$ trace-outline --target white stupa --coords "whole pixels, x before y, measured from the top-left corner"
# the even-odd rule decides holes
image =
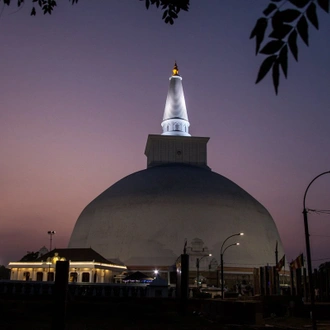
[[[207,163],[207,147],[208,137],[194,137],[189,134],[189,124],[181,78],[176,63],[170,81],[162,124],[162,135],[149,135],[145,151],[147,159],[147,169],[129,175],[107,189],[86,206],[77,220],[70,239],[69,247],[92,248],[108,259],[118,259],[133,269],[173,265],[176,259],[182,253],[186,239],[189,247],[191,242],[201,246],[197,254],[212,253],[215,259],[219,261],[221,245],[226,238],[235,233],[244,232],[244,236],[231,238],[228,243],[240,242],[240,246],[231,248],[226,251],[226,264],[235,267],[258,267],[264,265],[274,265],[275,261],[274,251],[277,241],[279,257],[284,254],[277,228],[268,211],[255,199],[236,184],[221,175],[211,171]],[[191,254],[195,250],[190,247]]]

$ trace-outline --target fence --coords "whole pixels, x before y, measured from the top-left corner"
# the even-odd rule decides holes
[[[108,283],[110,284],[100,283],[69,283],[69,290],[68,295],[72,297],[147,297],[154,296],[155,292],[154,288],[150,287],[146,284],[116,284]],[[0,296],[50,296],[53,294],[54,286],[54,282],[21,281],[6,281],[0,280]],[[166,288],[166,287],[158,291],[158,297],[164,297],[175,298],[175,287]],[[157,289],[156,294],[157,296]]]

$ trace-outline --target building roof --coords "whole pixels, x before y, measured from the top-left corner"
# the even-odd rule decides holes
[[[127,276],[123,279],[123,281],[140,282],[147,281],[151,281],[152,279],[151,277],[141,272],[137,271]]]
[[[114,261],[109,260],[100,255],[100,254],[91,248],[62,248],[60,249],[54,249],[35,260],[36,261],[45,261],[50,257],[54,257],[55,253],[58,253],[59,257],[63,257],[67,260],[74,261],[93,261],[102,263],[106,263],[121,264],[118,260]]]

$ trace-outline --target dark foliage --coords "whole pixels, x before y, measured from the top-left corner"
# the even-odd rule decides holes
[[[188,11],[190,2],[190,0],[139,0],[145,2],[146,9],[149,9],[150,5],[154,5],[158,8],[162,8],[163,14],[162,19],[167,23],[172,24],[174,23],[174,19],[178,18],[178,14],[181,10]],[[31,0],[32,2],[31,14],[32,16],[36,15],[38,8],[45,14],[51,14],[57,5],[57,2],[54,0]],[[25,0],[0,0],[0,4],[2,1],[8,6],[12,3],[17,1],[17,6],[19,7],[25,4]],[[78,3],[79,0],[68,0],[72,5]]]
[[[174,23],[174,19],[178,18],[178,14],[181,10],[188,11],[189,9],[190,0],[141,0],[139,1],[144,1],[147,9],[149,9],[150,5],[155,5],[158,9],[159,7],[163,10],[163,14],[162,18],[167,25],[168,23],[172,25]]]
[[[6,280],[10,279],[10,269],[6,268],[5,266],[1,265],[0,268],[0,280]]]
[[[322,10],[329,13],[330,0],[269,0],[269,3],[263,12],[263,16],[258,19],[250,35],[250,39],[255,39],[256,43],[256,55],[261,54],[267,56],[260,66],[256,81],[258,84],[271,70],[275,93],[277,94],[280,81],[280,72],[287,78],[288,68],[288,54],[291,54],[296,61],[298,61],[298,46],[297,42],[300,38],[308,47],[309,43],[309,29],[311,25],[318,30],[319,26],[318,15],[318,10]],[[178,15],[181,10],[188,11],[190,4],[190,0],[138,0],[144,2],[147,9],[153,5],[161,9],[163,13],[162,18],[166,24],[173,24]],[[32,4],[31,15],[36,15],[37,9],[41,10],[44,14],[51,14],[57,4],[55,0],[31,0]],[[0,0],[4,4],[9,5],[14,2],[19,7],[25,3],[25,0]],[[79,0],[68,0],[72,5],[78,3]]]
[[[319,270],[329,270],[330,268],[330,262],[324,262],[326,263],[323,263],[319,266]]]
[[[309,29],[310,25],[317,29],[319,28],[317,10],[322,10],[328,13],[330,0],[271,0],[263,12],[263,16],[257,20],[255,26],[250,35],[250,39],[255,38],[256,44],[256,54],[260,54],[267,55],[261,65],[257,76],[256,83],[260,82],[271,70],[272,72],[272,77],[276,95],[277,94],[280,80],[280,73],[281,71],[287,79],[288,63],[288,55],[289,51],[295,60],[298,61],[298,49],[297,40],[300,38],[308,47],[309,43]],[[266,31],[270,32],[265,40]]]
[[[56,1],[54,0],[32,0],[32,4],[31,13],[32,16],[36,15],[36,8],[40,8],[44,14],[52,14],[52,12],[57,5]],[[17,1],[17,6],[19,7],[25,4],[26,0],[3,0],[4,4],[8,5],[9,6],[12,2]],[[73,4],[78,3],[78,0],[68,0]],[[0,4],[1,2],[1,0],[0,0]]]
[[[32,252],[28,251],[26,255],[23,257],[22,257],[20,261],[23,262],[27,262],[36,260],[39,256],[39,252]]]

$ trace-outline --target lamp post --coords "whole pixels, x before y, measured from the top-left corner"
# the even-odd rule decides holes
[[[241,236],[245,234],[242,232],[241,232],[229,236],[225,239],[221,247],[220,254],[221,275],[221,295],[223,300],[224,298],[224,282],[223,275],[224,277],[223,260],[223,256],[225,252],[228,248],[232,246],[239,245],[239,243],[235,243],[228,245],[223,251],[224,246],[228,239],[229,239],[236,236]]]
[[[223,261],[223,256],[225,252],[228,248],[232,246],[236,246],[240,244],[241,243],[234,243],[229,245],[228,245],[221,254],[221,289],[222,299],[224,299],[224,278]]]
[[[312,326],[314,330],[317,328],[316,325],[316,320],[314,312],[315,299],[314,286],[312,276],[313,276],[312,271],[312,265],[311,256],[310,243],[309,236],[308,219],[307,215],[308,211],[306,208],[306,196],[309,189],[312,183],[318,178],[326,174],[330,174],[330,171],[326,171],[316,176],[308,185],[304,194],[303,201],[303,216],[304,220],[305,238],[306,245],[307,263],[309,280],[310,306],[310,310],[312,322]]]
[[[49,253],[52,249],[52,236],[56,234],[56,231],[48,231],[48,235],[50,235],[50,250]]]
[[[199,287],[199,270],[200,262],[204,257],[208,257],[213,255],[211,254],[206,254],[208,255],[204,255],[200,258],[197,258],[196,260],[197,276],[197,287]]]

